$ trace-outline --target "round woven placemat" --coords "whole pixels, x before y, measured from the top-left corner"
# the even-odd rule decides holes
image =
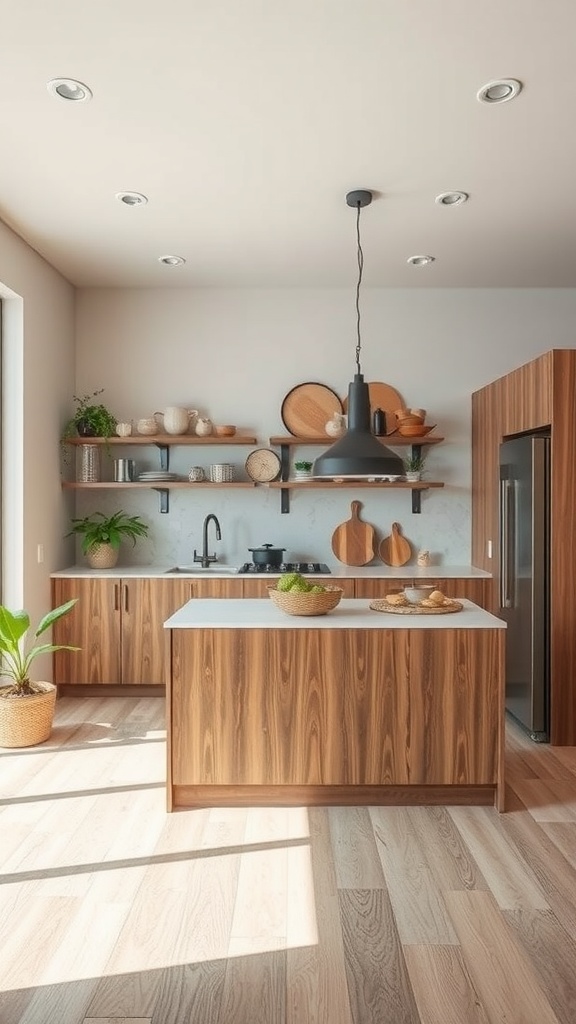
[[[390,604],[384,599],[378,599],[370,602],[370,609],[381,612],[386,612],[394,614],[416,614],[420,615],[425,614],[444,614],[458,612],[463,609],[462,603],[454,600],[447,604],[436,607],[429,607],[419,604],[403,605],[395,606]]]

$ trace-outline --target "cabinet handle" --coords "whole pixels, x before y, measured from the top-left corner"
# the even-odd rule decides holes
[[[117,612],[120,606],[119,603],[119,584],[115,583],[113,593],[113,611]]]
[[[128,588],[127,584],[122,584],[123,596],[123,610],[128,613]]]

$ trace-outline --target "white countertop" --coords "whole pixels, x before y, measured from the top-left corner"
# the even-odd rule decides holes
[[[452,614],[428,615],[403,615],[377,612],[369,609],[369,599],[342,599],[338,607],[325,615],[315,616],[291,616],[284,613],[268,598],[254,599],[241,598],[237,599],[195,599],[188,602],[164,623],[166,629],[202,629],[206,628],[255,629],[428,629],[485,629],[506,628],[506,623],[468,600],[462,599],[463,611]]]
[[[325,579],[341,578],[392,579],[406,580],[408,579],[465,578],[475,579],[490,578],[492,574],[468,565],[457,566],[435,565],[423,568],[413,565],[393,567],[382,564],[376,564],[363,567],[349,566],[338,563],[330,563],[329,567],[331,571],[330,578],[324,574]],[[51,573],[52,578],[142,578],[161,577],[169,575],[173,578],[206,578],[273,579],[280,574],[268,573],[249,573],[238,574],[236,566],[232,565],[228,574],[222,565],[218,572],[202,571],[170,574],[166,571],[172,566],[124,566],[118,565],[111,570],[94,570],[87,566],[75,566]],[[323,574],[315,574],[313,578],[322,578]]]

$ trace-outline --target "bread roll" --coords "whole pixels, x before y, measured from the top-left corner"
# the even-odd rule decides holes
[[[439,590],[434,590],[429,596],[429,600],[437,604],[442,604],[445,600],[445,595]]]
[[[390,594],[385,597],[385,599],[388,603],[395,606],[404,606],[409,603],[406,597],[402,594]]]

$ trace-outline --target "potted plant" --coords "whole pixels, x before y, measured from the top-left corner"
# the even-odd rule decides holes
[[[407,482],[418,482],[421,478],[425,463],[425,456],[417,452],[412,451],[403,461]]]
[[[91,394],[80,397],[74,395],[73,399],[77,406],[75,413],[65,425],[63,433],[63,441],[77,434],[82,437],[99,437],[108,439],[114,434],[117,424],[117,420],[102,403],[94,403],[94,399],[103,393],[104,389],[99,389]]]
[[[37,656],[64,649],[74,651],[80,649],[67,645],[41,644],[26,648],[26,638],[30,625],[29,615],[25,610],[12,611],[0,605],[0,652],[2,656],[1,675],[9,678],[12,682],[0,686],[0,747],[22,747],[35,745],[48,739],[51,733],[56,697],[56,686],[51,683],[30,680],[30,668]],[[35,631],[34,638],[39,637],[56,621],[69,612],[78,599],[73,599],[44,615]]]
[[[295,461],[294,466],[296,479],[307,479],[311,477],[313,463],[305,460],[298,461]]]
[[[149,528],[138,516],[128,516],[121,510],[108,517],[103,512],[96,512],[83,518],[72,519],[72,529],[66,536],[74,534],[83,535],[82,549],[91,567],[97,569],[114,568],[118,559],[120,544],[123,539],[130,539],[135,546],[137,537],[147,536]]]

